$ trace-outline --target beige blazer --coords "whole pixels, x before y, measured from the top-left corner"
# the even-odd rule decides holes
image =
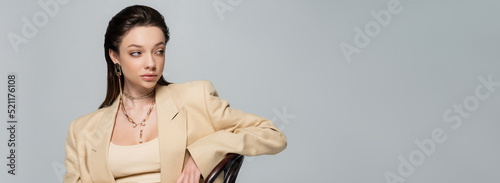
[[[279,153],[287,147],[287,141],[285,135],[269,120],[250,113],[245,113],[240,110],[231,108],[227,101],[219,98],[216,90],[210,81],[205,80],[201,81],[193,81],[180,84],[171,84],[167,86],[156,86],[156,99],[157,121],[161,167],[161,177],[162,183],[174,183],[180,175],[187,160],[189,152],[200,170],[203,177],[207,176],[215,165],[228,153],[237,153],[248,156]],[[65,164],[67,172],[64,176],[64,183],[74,183],[79,182],[88,183],[93,182],[98,183],[102,182],[109,183],[115,181],[108,163],[108,150],[119,102],[116,99],[112,105],[98,110],[78,118],[70,124],[67,136],[65,148],[66,152]]]

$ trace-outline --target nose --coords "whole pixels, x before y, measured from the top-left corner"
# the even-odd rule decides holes
[[[153,54],[149,54],[147,58],[146,57],[145,69],[154,71],[156,68],[156,62],[154,57]]]

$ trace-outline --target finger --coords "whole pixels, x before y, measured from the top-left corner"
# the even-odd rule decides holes
[[[189,183],[189,174],[188,174],[184,176],[184,178],[183,183]]]
[[[190,180],[192,183],[196,183],[195,180],[195,172],[191,172],[190,175]]]
[[[195,183],[199,183],[201,174],[199,173],[201,172],[196,172],[198,173],[195,173],[194,181]]]
[[[182,173],[177,180],[176,183],[183,183],[184,175],[184,173]]]

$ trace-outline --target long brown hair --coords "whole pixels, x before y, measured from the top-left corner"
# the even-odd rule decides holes
[[[107,64],[107,92],[106,97],[102,104],[99,107],[99,109],[111,105],[118,96],[119,96],[120,90],[117,77],[114,70],[114,64],[109,55],[109,49],[113,50],[114,52],[119,53],[119,46],[125,34],[133,28],[140,26],[154,26],[161,29],[165,38],[165,45],[169,40],[169,30],[162,15],[156,10],[150,7],[142,5],[133,5],[122,10],[111,19],[108,24],[107,30],[106,30],[104,43],[105,57]],[[163,85],[167,85],[172,83],[166,81],[162,75],[156,84]],[[122,74],[121,81],[123,86],[124,79]]]

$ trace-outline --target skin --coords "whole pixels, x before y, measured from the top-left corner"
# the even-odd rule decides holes
[[[114,63],[120,63],[124,77],[124,82],[123,91],[133,97],[144,96],[152,91],[163,72],[165,60],[165,38],[162,32],[158,27],[150,26],[139,26],[132,29],[125,34],[119,47],[119,53],[109,50],[110,56]],[[112,135],[111,142],[118,145],[134,145],[138,144],[140,127],[134,128],[120,109],[117,115]],[[124,106],[129,116],[139,125],[146,115],[154,99],[154,95],[147,98],[137,100],[133,100],[123,97]],[[176,183],[198,183],[200,179],[201,173],[190,154],[188,160],[179,178]],[[156,122],[156,107],[154,107],[144,127],[142,140],[146,142],[154,139],[158,137]],[[145,74],[153,74],[157,76],[151,81],[147,81],[141,76]]]

